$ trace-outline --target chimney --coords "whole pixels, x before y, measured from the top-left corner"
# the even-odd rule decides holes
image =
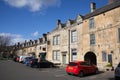
[[[94,12],[96,8],[96,3],[92,2],[91,5],[91,12]]]
[[[57,21],[57,25],[59,25],[61,22],[62,21],[58,19]]]

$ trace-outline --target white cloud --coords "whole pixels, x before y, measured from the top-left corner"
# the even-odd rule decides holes
[[[9,4],[9,5],[17,8],[21,8],[25,7],[29,8],[29,10],[33,12],[38,11],[39,11],[44,8],[46,8],[52,6],[60,6],[61,2],[60,0],[4,0],[5,2]]]
[[[33,37],[37,37],[39,34],[39,32],[37,31],[32,34]]]
[[[10,45],[14,45],[16,43],[20,42],[21,43],[25,41],[25,40],[29,40],[22,37],[24,36],[17,34],[5,33],[0,33],[0,35],[5,36],[9,36],[11,38],[11,42]]]

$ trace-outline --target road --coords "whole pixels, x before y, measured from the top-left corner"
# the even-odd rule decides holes
[[[94,75],[88,75],[82,78],[76,76],[68,75],[66,74],[65,69],[64,67],[58,68],[40,68],[42,69],[32,68],[28,67],[20,63],[18,63],[11,61],[0,61],[0,80],[114,80],[114,72],[112,71],[105,72]]]

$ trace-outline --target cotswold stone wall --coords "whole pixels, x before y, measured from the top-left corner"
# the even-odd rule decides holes
[[[120,7],[115,9],[114,9],[103,13],[95,16],[91,17],[88,19],[83,20],[83,22],[79,24],[73,25],[72,26],[59,29],[56,30],[52,32],[47,35],[48,41],[50,41],[50,43],[51,44],[47,45],[47,58],[48,60],[52,60],[53,56],[52,54],[54,50],[59,50],[60,52],[60,61],[62,64],[62,56],[63,52],[66,52],[66,63],[69,63],[69,57],[71,62],[71,50],[75,48],[76,50],[77,48],[77,60],[84,60],[84,57],[87,52],[92,52],[96,55],[96,59],[97,65],[103,68],[108,64],[108,54],[110,54],[112,55],[112,59],[113,65],[114,67],[120,60],[119,61],[120,55],[119,57],[120,51],[120,46],[118,42],[118,28],[120,28]],[[77,32],[77,42],[75,43],[71,43],[71,32],[72,30],[76,30]],[[55,36],[56,35],[60,35],[60,45],[53,45],[53,36]],[[89,19],[92,19],[90,18],[94,18],[95,27],[94,29],[90,29],[89,26]],[[91,46],[90,43],[90,34],[95,34],[95,45]],[[105,51],[106,53],[106,61],[103,61],[103,59],[102,52]],[[70,40],[70,45],[69,43]],[[69,32],[70,30],[70,34]],[[70,48],[70,52],[69,50]]]

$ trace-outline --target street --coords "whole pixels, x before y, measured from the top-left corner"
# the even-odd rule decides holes
[[[94,75],[96,74],[92,75],[88,75],[84,77],[81,78],[76,76],[71,75],[67,75],[65,71],[65,68],[64,67],[56,68],[41,68],[39,69],[35,68],[31,68],[24,65],[20,63],[17,63],[10,60],[11,61],[0,61],[0,80],[114,80],[114,71],[101,72],[101,73]]]

